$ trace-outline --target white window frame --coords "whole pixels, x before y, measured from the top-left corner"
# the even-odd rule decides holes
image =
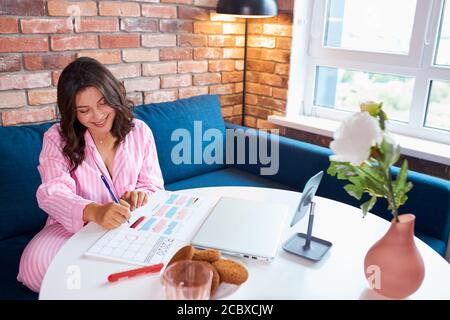
[[[450,133],[442,130],[425,127],[424,122],[430,85],[432,80],[445,81],[450,82],[450,67],[441,67],[433,66],[437,37],[444,0],[417,0],[415,17],[408,55],[368,52],[326,47],[322,47],[322,41],[325,25],[325,7],[328,0],[303,0],[294,2],[294,21],[288,99],[286,118],[293,118],[303,115],[330,119],[339,121],[348,116],[350,112],[313,105],[316,66],[343,68],[359,71],[414,77],[414,85],[409,122],[405,123],[394,121],[388,122],[388,129],[397,133],[433,141],[450,144]]]

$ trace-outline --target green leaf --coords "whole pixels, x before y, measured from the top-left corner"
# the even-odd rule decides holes
[[[404,160],[394,185],[394,191],[396,194],[400,192],[405,186],[406,181],[407,177],[408,169],[408,164],[407,160]]]
[[[364,191],[364,188],[359,184],[348,184],[344,186],[344,188],[347,192],[350,195],[359,200],[360,200]]]
[[[368,212],[372,209],[375,204],[377,200],[377,198],[376,196],[372,196],[369,200],[362,204],[360,207],[362,210],[364,218]]]
[[[413,185],[411,182],[407,182],[405,185],[405,186],[399,193],[395,195],[396,201],[397,209],[402,205],[405,203],[408,198],[406,195],[406,193],[410,191],[412,189]]]
[[[384,166],[386,169],[390,167],[395,164],[398,160],[400,155],[400,149],[399,145],[395,143],[396,142],[392,140],[387,137],[384,137],[380,146],[380,150],[383,155],[383,158]]]
[[[331,160],[330,165],[327,170],[327,173],[332,176],[335,176],[337,174],[336,163],[337,162],[332,161]]]
[[[407,178],[408,166],[407,160],[406,159],[403,163],[401,168],[397,176],[397,179],[393,182],[394,193],[397,209],[406,202],[408,198],[406,195],[407,191],[408,192],[412,189],[413,185],[411,182],[406,182]]]
[[[347,162],[341,162],[331,161],[329,168],[327,169],[327,173],[333,176],[337,175],[338,180],[348,180],[350,176],[354,176],[356,175],[355,168],[354,166]]]
[[[367,166],[362,168],[354,168],[359,177],[360,177],[365,181],[362,184],[366,186],[366,189],[371,190],[370,195],[385,196],[387,191],[384,184],[384,181],[379,171],[379,167],[373,167]]]

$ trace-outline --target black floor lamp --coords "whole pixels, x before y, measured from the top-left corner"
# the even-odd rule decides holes
[[[242,125],[244,125],[245,109],[246,85],[246,68],[247,58],[248,18],[262,18],[276,16],[278,13],[278,9],[276,0],[219,0],[217,6],[216,12],[220,14],[226,14],[238,17],[245,18],[245,38],[244,61],[243,89],[242,112]]]

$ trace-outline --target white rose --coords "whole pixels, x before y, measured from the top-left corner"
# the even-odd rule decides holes
[[[334,154],[335,155],[330,156],[330,160],[341,162],[350,162],[353,166],[358,166],[369,158],[371,146],[381,143],[383,137],[381,129],[377,120],[371,116],[368,112],[359,112],[344,120],[342,124],[334,134],[334,141],[331,142],[330,147]]]

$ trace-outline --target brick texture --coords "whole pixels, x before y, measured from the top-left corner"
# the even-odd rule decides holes
[[[72,23],[70,19],[44,19],[21,19],[20,23],[21,25],[22,33],[26,34],[51,33],[69,33],[73,31],[73,27]]]
[[[31,105],[42,105],[47,104],[56,103],[57,97],[56,89],[45,89],[43,90],[32,90],[28,92],[28,97],[30,106]]]
[[[41,36],[25,36],[21,37],[3,37],[0,42],[0,53],[24,52],[44,52],[48,51],[49,42],[47,37]]]
[[[1,34],[12,33],[18,33],[19,29],[18,28],[18,18],[14,17],[10,17],[6,16],[7,17],[1,17],[0,15],[0,32]]]
[[[62,36],[51,36],[51,49],[54,51],[66,51],[71,50],[90,49],[94,49],[98,47],[97,36],[93,35],[67,35]]]
[[[104,64],[116,64],[121,62],[121,56],[120,51],[85,51],[77,54],[77,58],[85,56],[86,57],[90,57],[99,61]]]
[[[140,76],[141,74],[141,65],[139,64],[119,64],[115,65],[108,65],[107,67],[113,74],[113,75],[119,79],[128,78],[135,78]]]
[[[49,0],[47,3],[48,16],[97,16],[97,3],[94,1],[76,1],[54,0]]]
[[[11,125],[32,123],[48,121],[56,118],[55,106],[50,107],[38,108],[26,108],[21,109],[2,112],[2,124],[6,126]]]
[[[24,55],[23,59],[24,63],[24,68],[31,71],[36,70],[57,69],[65,67],[68,64],[75,59],[75,55],[72,53],[50,53],[46,54],[32,54]]]
[[[293,1],[280,0],[278,3],[280,12],[278,16],[265,19],[253,19],[249,20],[248,31],[248,41],[246,85],[247,92],[246,96],[245,123],[252,127],[264,129],[271,129],[277,127],[267,121],[268,116],[273,115],[281,115],[285,114],[287,100],[288,80],[290,56],[290,44],[292,40],[292,11]]]
[[[81,18],[75,20],[75,28],[76,32],[116,32],[119,30],[119,26],[118,19],[114,18],[104,18],[100,19],[96,18]]]
[[[1,8],[2,14],[6,15],[29,16],[46,16],[45,7],[45,0],[1,0]]]
[[[20,59],[22,58],[18,55],[1,55],[0,53],[0,73],[3,72],[8,72],[19,71],[21,68],[21,64]]]
[[[214,13],[218,0],[52,0],[4,0],[1,5],[5,15],[0,16],[0,91],[4,99],[0,108],[4,125],[44,121],[51,115],[56,116],[57,109],[51,109],[50,105],[55,106],[55,92],[59,77],[65,66],[75,59],[81,57],[91,57],[106,65],[111,72],[124,83],[130,98],[136,103],[169,101],[204,94],[219,94],[225,120],[238,123],[242,110],[245,28],[244,19]],[[251,123],[257,124],[259,119],[266,120],[271,111],[280,112],[285,109],[290,50],[289,45],[292,33],[292,9],[284,9],[277,18],[249,20],[249,54],[247,78],[250,98]],[[39,111],[46,115],[39,118]],[[254,112],[257,108],[265,111]]]
[[[140,16],[140,5],[137,3],[124,2],[118,1],[119,2],[109,1],[101,1],[99,4],[99,14],[102,16]]]

